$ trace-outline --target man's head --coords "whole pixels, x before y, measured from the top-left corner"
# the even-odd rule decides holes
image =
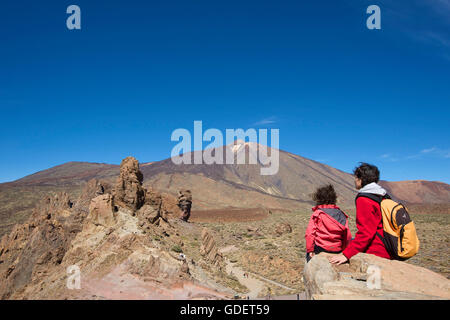
[[[315,201],[316,205],[335,204],[337,200],[337,196],[333,186],[331,184],[317,188],[313,195],[312,196],[313,201]]]
[[[366,163],[360,163],[360,165],[354,169],[353,173],[355,178],[355,185],[356,189],[360,189],[366,185],[373,182],[377,183],[379,181],[380,173],[377,167],[373,165]]]

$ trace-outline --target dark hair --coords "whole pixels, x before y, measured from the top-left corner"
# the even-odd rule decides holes
[[[353,173],[357,178],[361,179],[362,185],[363,187],[368,184],[373,182],[377,183],[378,182],[380,177],[380,173],[377,167],[373,165],[366,163],[360,163],[359,166],[354,169]]]
[[[337,196],[333,186],[329,183],[328,185],[317,188],[315,192],[313,193],[312,198],[316,203],[316,205],[331,204],[336,204],[337,198]]]

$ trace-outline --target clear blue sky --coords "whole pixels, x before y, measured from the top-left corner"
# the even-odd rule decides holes
[[[177,128],[193,129],[193,120],[202,120],[205,128],[280,128],[280,149],[320,161],[348,172],[360,161],[367,161],[380,166],[383,180],[423,179],[450,182],[450,4],[448,0],[368,1],[276,1],[216,0],[108,1],[88,0],[28,1],[1,1],[0,8],[0,182],[9,181],[69,161],[120,163],[122,158],[132,154],[143,162],[167,159],[175,143],[170,141],[170,134]],[[66,8],[72,4],[80,5],[82,13],[82,30],[71,31],[66,28]],[[373,3],[381,7],[381,30],[367,30],[365,9]]]

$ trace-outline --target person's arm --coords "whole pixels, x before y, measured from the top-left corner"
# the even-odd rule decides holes
[[[360,252],[364,252],[370,244],[375,236],[378,226],[380,222],[380,218],[375,213],[377,210],[377,203],[369,198],[363,197],[359,197],[356,201],[356,219],[357,231],[354,239],[343,252],[343,255],[348,259]]]
[[[314,213],[311,217],[305,233],[306,245],[306,249],[307,253],[309,253],[314,252],[314,248],[316,233],[316,227],[317,229],[316,223],[317,215],[318,214]]]

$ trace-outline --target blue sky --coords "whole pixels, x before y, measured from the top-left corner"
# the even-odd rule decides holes
[[[379,165],[384,180],[426,179],[450,183],[450,145],[449,141],[450,103],[450,2],[446,0],[380,1],[245,1],[205,1],[201,0],[127,1],[36,1],[8,0],[0,3],[0,150],[0,182],[9,181],[69,161],[120,163],[122,158],[131,154],[143,162],[167,159],[176,143],[170,141],[171,132],[179,127],[193,130],[193,120],[202,120],[204,128],[275,128],[280,129],[280,148],[330,165],[349,173],[360,160]],[[66,8],[72,3],[81,7],[81,30],[72,31],[66,28]],[[367,30],[365,9],[373,3],[381,7],[381,30]]]

